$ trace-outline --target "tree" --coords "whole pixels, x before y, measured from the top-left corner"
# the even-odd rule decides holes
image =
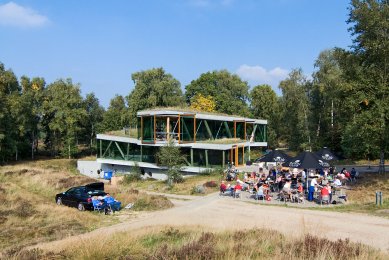
[[[215,110],[216,104],[213,97],[211,96],[204,96],[200,93],[196,95],[191,99],[191,108],[199,111],[210,112],[214,112]]]
[[[46,132],[46,138],[45,143],[52,152],[53,155],[58,153],[60,151],[63,156],[68,156],[69,160],[77,151],[77,146],[79,135],[81,131],[81,124],[86,118],[86,112],[83,106],[83,100],[80,93],[80,89],[79,85],[74,85],[71,79],[64,80],[60,79],[49,85],[46,90],[43,104],[44,112],[44,121]]]
[[[334,151],[341,151],[340,143],[344,130],[345,122],[349,121],[351,116],[350,111],[351,107],[349,97],[348,85],[344,77],[344,72],[342,68],[340,59],[344,57],[344,50],[335,48],[329,50],[325,50],[320,53],[315,63],[316,70],[313,74],[313,82],[310,90],[311,116],[310,120],[313,131],[314,129],[313,142],[317,148],[325,146],[331,147]]]
[[[149,70],[137,72],[132,74],[132,79],[135,85],[134,90],[126,97],[129,109],[130,119],[132,123],[136,123],[136,113],[141,110],[157,107],[180,106],[184,103],[184,101],[180,82],[171,75],[165,72],[163,68],[154,68]]]
[[[279,99],[276,94],[270,86],[265,84],[256,86],[251,90],[250,95],[251,102],[250,107],[251,112],[255,118],[264,119],[268,120],[268,144],[271,148],[277,146],[278,132],[278,127],[280,123],[280,113],[281,111],[279,107],[280,104]]]
[[[98,99],[93,93],[89,93],[91,94],[87,94],[85,99],[83,102],[83,106],[86,112],[86,119],[83,123],[83,127],[84,133],[86,140],[89,145],[89,148],[92,152],[92,147],[94,147],[93,143],[96,138],[96,133],[102,129],[103,119],[105,110],[100,104]]]
[[[120,95],[116,95],[112,100],[111,98],[110,104],[107,110],[104,114],[103,117],[102,130],[105,131],[117,130],[124,129],[122,128],[128,126],[129,122],[127,115],[128,115],[128,109],[126,106],[124,97]]]
[[[18,81],[12,70],[5,70],[4,64],[0,63],[0,155],[3,162],[7,161],[10,157],[11,154],[15,154],[17,158],[18,150],[17,151],[18,134],[18,128],[15,116],[15,113],[12,113],[12,106],[15,106],[19,104],[20,88]]]
[[[361,61],[358,67],[359,71],[355,74],[361,75],[358,79],[354,80],[355,94],[360,98],[356,105],[357,116],[364,114],[371,113],[377,122],[375,125],[380,135],[373,135],[379,139],[373,140],[373,136],[366,141],[379,144],[381,161],[384,162],[385,156],[389,150],[389,137],[388,133],[389,115],[389,88],[388,73],[389,67],[388,63],[389,57],[389,2],[386,0],[352,0],[348,22],[351,26],[349,30],[354,38],[353,41],[353,50],[352,55],[357,56],[357,59]],[[366,100],[369,105],[358,109],[358,106]],[[385,170],[381,167],[380,171]]]
[[[22,92],[19,101],[19,105],[14,108],[13,110],[16,115],[18,123],[20,133],[19,134],[21,139],[25,139],[25,143],[29,145],[31,154],[31,159],[34,159],[34,155],[38,148],[38,144],[40,133],[40,126],[42,115],[42,110],[43,94],[45,90],[45,86],[46,84],[43,78],[36,77],[31,80],[26,76],[21,76],[21,82]]]
[[[180,171],[185,162],[184,157],[181,153],[180,148],[176,146],[173,139],[169,139],[168,143],[164,146],[162,146],[157,154],[157,157],[160,164],[167,167],[167,181],[169,186],[173,186],[174,184],[175,183],[183,181],[183,179],[182,175]]]
[[[300,150],[311,149],[311,144],[308,120],[309,116],[309,106],[307,88],[309,83],[306,79],[301,69],[291,71],[287,79],[282,81],[279,86],[281,89],[283,95],[281,101],[283,111],[281,119],[282,123],[281,133],[288,143],[291,149]]]
[[[213,97],[216,103],[216,111],[228,114],[236,114],[244,116],[248,116],[249,112],[247,103],[248,99],[248,90],[249,88],[247,82],[243,81],[236,74],[232,74],[225,70],[215,71],[201,74],[199,78],[193,81],[188,85],[186,87],[186,100],[188,104],[191,104],[192,98],[199,94]]]

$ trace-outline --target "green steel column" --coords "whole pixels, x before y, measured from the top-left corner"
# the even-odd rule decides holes
[[[193,148],[191,148],[190,151],[190,161],[191,159],[190,163],[191,161],[191,166],[195,165],[194,164],[193,155]]]
[[[100,158],[102,158],[102,141],[100,138]]]
[[[127,149],[126,156],[126,160],[130,159],[129,158],[129,149],[130,145],[131,144],[127,143]]]
[[[206,167],[208,167],[208,163],[209,165],[208,160],[208,150],[205,150],[205,157],[206,163]]]
[[[222,154],[222,166],[224,169],[225,165],[225,152],[223,149]]]
[[[143,160],[143,151],[142,147],[143,147],[141,144],[140,149],[140,162],[144,161]]]
[[[204,124],[211,139],[212,141],[214,139],[212,133],[208,124],[206,120],[202,120],[204,121]]]
[[[227,122],[224,122],[224,125],[226,129],[227,133],[230,139],[231,137],[232,139],[232,135]]]

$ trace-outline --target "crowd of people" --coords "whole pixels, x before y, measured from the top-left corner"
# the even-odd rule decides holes
[[[220,194],[235,197],[240,197],[242,191],[247,191],[255,199],[260,199],[269,201],[275,199],[283,201],[298,202],[303,202],[304,200],[328,203],[337,203],[333,196],[337,191],[337,199],[341,199],[347,201],[346,195],[340,192],[345,183],[351,181],[355,181],[358,174],[354,167],[350,172],[343,168],[338,174],[335,168],[320,169],[308,171],[305,169],[291,169],[278,167],[274,167],[265,172],[263,168],[259,168],[258,172],[244,173],[236,173],[233,177],[228,170],[224,180],[220,183]]]

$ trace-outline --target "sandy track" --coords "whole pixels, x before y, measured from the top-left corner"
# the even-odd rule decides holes
[[[177,227],[182,226],[199,226],[209,230],[229,230],[259,228],[265,228],[277,230],[287,235],[298,236],[308,233],[333,240],[349,238],[351,241],[363,243],[389,252],[389,220],[382,218],[360,214],[315,211],[311,210],[281,207],[267,206],[246,202],[228,197],[219,197],[216,193],[205,197],[197,197],[188,201],[178,201],[177,206],[164,211],[141,214],[138,218],[112,226],[103,228],[81,235],[38,245],[37,248],[62,250],[68,244],[74,244],[75,240],[83,240],[92,238],[96,236],[109,235],[117,232],[134,231],[147,227],[168,225]]]

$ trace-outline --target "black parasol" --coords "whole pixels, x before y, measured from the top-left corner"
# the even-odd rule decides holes
[[[273,150],[273,151],[256,160],[256,162],[272,162],[283,163],[287,160],[290,159],[290,156],[289,156],[283,152],[279,150]]]
[[[339,156],[335,155],[329,148],[325,147],[314,153],[321,159],[327,161],[339,160],[340,159]]]
[[[329,163],[325,161],[320,158],[315,154],[311,152],[305,151],[294,157],[286,161],[285,160],[284,166],[294,168],[315,169],[327,168],[330,167]]]

